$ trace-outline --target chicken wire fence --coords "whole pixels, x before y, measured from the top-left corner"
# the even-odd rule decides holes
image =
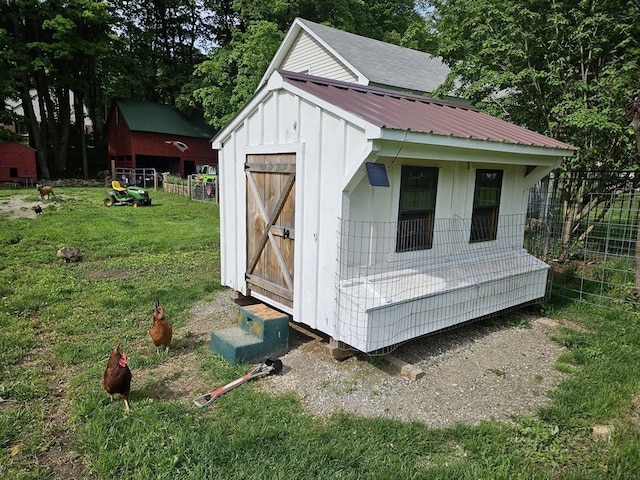
[[[461,218],[412,220],[404,222],[376,222],[341,220],[338,242],[337,303],[335,318],[336,336],[347,345],[372,354],[385,354],[411,339],[547,300],[551,296],[633,311],[640,311],[640,177],[633,172],[568,172],[547,178],[529,192],[529,206],[527,214],[483,218],[479,221]],[[478,233],[483,241],[476,241]]]
[[[551,264],[554,274],[552,292],[554,296],[598,305],[635,311],[639,310],[640,287],[639,276],[640,243],[638,227],[640,211],[640,193],[636,176],[619,174],[616,179],[595,185],[608,190],[603,192],[591,192],[592,185],[585,181],[581,183],[582,193],[572,198],[557,187],[559,183],[549,179],[531,191],[525,237],[525,246],[531,253]],[[572,192],[581,190],[574,185]]]
[[[522,246],[526,219],[524,215],[485,216],[473,219],[463,218],[429,219],[388,222],[341,220],[338,238],[338,268],[336,277],[337,303],[335,321],[336,338],[347,345],[370,354],[387,354],[405,341],[507,311],[517,307],[543,300],[548,290],[548,265],[525,251]]]

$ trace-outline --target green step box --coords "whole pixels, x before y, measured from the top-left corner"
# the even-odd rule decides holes
[[[247,363],[252,363],[260,361],[267,357],[275,357],[286,354],[289,349],[289,316],[262,304],[255,304],[244,306],[239,306],[238,324],[212,332],[210,345],[212,350],[227,360],[230,364]]]

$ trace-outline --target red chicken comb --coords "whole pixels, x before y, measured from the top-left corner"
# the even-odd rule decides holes
[[[126,353],[122,353],[120,358],[119,361],[119,365],[124,368],[125,367],[127,366],[127,362],[128,358]]]

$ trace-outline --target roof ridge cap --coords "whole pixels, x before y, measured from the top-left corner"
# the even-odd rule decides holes
[[[277,71],[284,80],[305,81],[320,84],[324,84],[341,88],[346,88],[354,90],[362,90],[368,93],[379,94],[387,96],[405,98],[409,100],[446,106],[470,111],[479,112],[477,108],[472,105],[461,104],[457,102],[434,98],[380,87],[349,82],[310,75],[308,74],[278,69]]]

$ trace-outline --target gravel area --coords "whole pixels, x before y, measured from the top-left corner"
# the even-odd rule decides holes
[[[416,380],[409,379],[381,360],[360,355],[339,362],[328,357],[323,345],[313,342],[300,345],[281,358],[285,367],[282,376],[265,378],[262,383],[262,389],[272,392],[293,391],[300,397],[304,407],[314,414],[323,416],[340,409],[360,415],[421,422],[433,427],[447,426],[456,423],[474,424],[487,420],[507,420],[514,415],[533,413],[548,402],[548,392],[554,388],[562,378],[562,374],[553,368],[556,358],[565,350],[549,338],[553,327],[543,319],[532,318],[529,327],[490,326],[483,324],[470,325],[414,341],[395,350],[392,355],[421,369],[425,376]]]
[[[407,378],[380,357],[371,357],[361,354],[339,361],[329,355],[326,343],[290,328],[290,352],[280,357],[284,366],[280,375],[266,377],[254,382],[255,387],[271,393],[295,392],[304,408],[316,416],[325,416],[341,410],[359,415],[420,422],[432,427],[449,426],[456,423],[474,424],[491,420],[508,421],[512,416],[536,412],[538,408],[549,402],[548,394],[565,376],[554,368],[557,357],[566,350],[551,339],[558,325],[554,321],[541,317],[524,317],[520,314],[513,314],[525,319],[520,326],[509,325],[497,319],[475,323],[406,343],[391,353],[394,357],[421,369],[425,375],[415,381]],[[208,330],[220,328],[233,323],[237,310],[229,307],[233,294],[225,290],[212,302],[202,304],[193,311],[192,319],[187,327],[194,328],[194,322],[205,324]]]

